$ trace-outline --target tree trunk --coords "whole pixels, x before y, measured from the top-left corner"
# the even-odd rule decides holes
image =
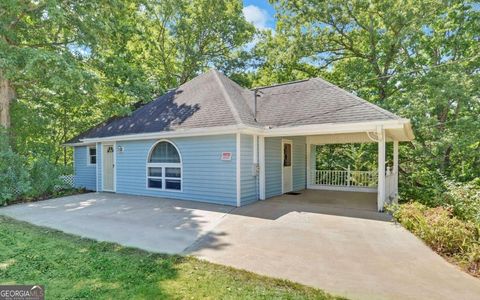
[[[15,92],[9,80],[4,77],[2,72],[0,69],[0,125],[6,128],[10,128],[10,105],[15,97]]]

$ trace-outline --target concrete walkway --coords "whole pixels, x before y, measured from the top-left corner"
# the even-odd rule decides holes
[[[480,281],[459,270],[434,253],[419,240],[401,227],[389,221],[386,215],[346,205],[338,205],[332,194],[308,193],[296,196],[286,195],[239,208],[163,199],[112,194],[89,194],[1,208],[0,213],[22,220],[101,240],[106,240],[159,252],[192,254],[210,261],[243,269],[270,276],[288,279],[323,289],[332,293],[355,299],[480,299]]]

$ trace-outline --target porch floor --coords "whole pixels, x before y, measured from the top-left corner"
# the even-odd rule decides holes
[[[339,208],[354,209],[372,211],[377,211],[377,192],[361,192],[339,191],[308,189],[307,189],[305,190],[299,191],[300,195],[295,195],[285,194],[281,196],[288,201],[309,203],[324,206]]]

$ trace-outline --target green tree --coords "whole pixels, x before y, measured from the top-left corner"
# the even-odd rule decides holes
[[[206,68],[215,67],[230,72],[241,67],[245,53],[242,49],[253,33],[253,27],[243,19],[241,1],[209,1],[205,0],[185,1],[68,1],[47,0],[34,2],[24,1],[5,1],[0,4],[0,118],[4,126],[9,126],[10,107],[15,95],[16,99],[11,111],[14,148],[17,152],[31,157],[46,156],[52,162],[68,161],[68,154],[59,146],[75,135],[110,117],[128,114],[136,103],[149,101],[154,97],[190,79]]]
[[[0,101],[2,109],[1,125],[10,127],[10,107],[15,95],[17,100],[12,114],[14,149],[20,154],[46,155],[56,162],[59,157],[59,144],[63,143],[80,129],[91,125],[98,117],[95,107],[99,99],[98,88],[99,76],[91,66],[91,55],[96,49],[99,42],[106,42],[108,31],[104,28],[114,28],[113,21],[115,14],[126,14],[121,3],[114,1],[103,2],[89,1],[80,2],[76,1],[3,1],[0,5],[0,79],[3,83],[0,87]],[[119,8],[112,13],[111,9],[114,4]]]

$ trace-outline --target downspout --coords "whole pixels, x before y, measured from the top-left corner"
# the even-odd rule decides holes
[[[254,91],[254,121],[257,122],[257,99],[258,89],[257,87]]]

